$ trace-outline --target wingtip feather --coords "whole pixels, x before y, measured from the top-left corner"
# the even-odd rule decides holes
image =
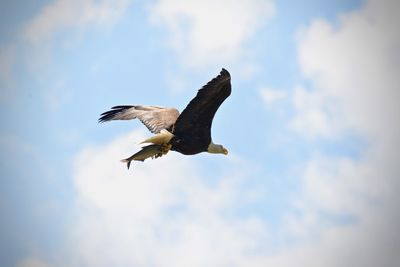
[[[221,76],[229,77],[230,79],[230,73],[224,68],[223,67],[220,73]]]

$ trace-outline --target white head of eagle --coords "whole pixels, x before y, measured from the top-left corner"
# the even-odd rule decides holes
[[[132,160],[143,161],[149,157],[156,158],[166,154],[171,150],[187,155],[197,154],[203,152],[207,152],[215,154],[228,154],[228,150],[221,145],[212,143],[211,132],[211,128],[213,119],[216,112],[220,106],[231,93],[231,77],[229,73],[226,69],[222,69],[219,75],[211,80],[198,91],[196,96],[192,99],[184,110],[180,114],[178,109],[158,106],[130,105],[123,105],[115,106],[110,110],[101,114],[98,122],[104,122],[114,120],[129,120],[137,118],[155,135],[140,143],[149,143],[138,152],[122,161],[127,163],[128,169]]]

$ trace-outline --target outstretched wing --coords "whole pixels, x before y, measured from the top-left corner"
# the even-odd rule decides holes
[[[225,99],[230,95],[231,91],[230,75],[228,71],[223,68],[219,75],[213,79],[200,89],[195,97],[191,101],[178,118],[173,129],[173,133],[178,136],[190,136],[208,145],[211,141],[211,129],[212,121],[216,112]]]
[[[137,118],[153,133],[157,133],[164,129],[168,129],[172,127],[179,115],[179,111],[173,108],[168,108],[156,106],[142,106],[125,105],[119,106],[112,107],[112,109],[106,112],[102,113],[100,119],[99,117],[99,122],[104,122],[112,120],[129,120]]]

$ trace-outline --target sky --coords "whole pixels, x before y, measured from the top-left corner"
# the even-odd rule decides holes
[[[400,125],[400,61],[399,2],[395,0],[303,0],[299,1],[255,0],[182,1],[170,0],[134,1],[82,0],[18,1],[0,3],[0,148],[0,265],[5,267],[212,266],[309,266],[340,267],[353,266],[398,266],[400,259],[400,200],[397,192],[400,185],[399,149]],[[140,149],[138,142],[151,135],[139,121],[117,121],[101,124],[97,122],[100,114],[115,105],[136,104],[169,106],[182,110],[201,87],[218,74],[222,67],[231,72],[232,94],[219,109],[214,119],[212,133],[214,143],[222,144],[230,151],[228,156],[202,153],[194,156],[186,156],[173,152],[159,159],[133,163],[129,171],[120,161]]]

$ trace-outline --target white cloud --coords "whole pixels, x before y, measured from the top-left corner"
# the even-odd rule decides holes
[[[267,88],[264,88],[260,89],[260,94],[262,98],[267,105],[272,105],[279,101],[286,99],[288,96],[288,92],[284,90]]]
[[[184,65],[191,67],[205,67],[216,64],[219,66],[222,64],[229,64],[242,57],[246,54],[245,47],[246,42],[250,40],[260,27],[264,25],[274,14],[274,6],[272,1],[253,0],[249,1],[214,1],[208,0],[204,1],[196,0],[192,1],[160,0],[150,8],[152,22],[166,27],[170,34],[169,42],[172,48],[180,58]]]
[[[292,95],[288,95],[297,113],[289,125],[309,138],[324,137],[332,138],[352,130],[371,141],[360,159],[348,157],[334,157],[318,154],[304,164],[304,172],[300,172],[302,188],[293,198],[292,209],[286,211],[284,223],[277,226],[276,233],[268,232],[267,222],[259,218],[235,217],[233,213],[243,194],[241,170],[248,172],[241,162],[230,163],[231,171],[215,173],[215,185],[209,186],[200,176],[200,172],[192,158],[171,153],[160,159],[133,164],[129,172],[118,160],[133,153],[135,141],[144,139],[143,132],[135,132],[117,139],[103,146],[87,148],[78,155],[74,169],[74,179],[77,195],[77,213],[67,247],[71,247],[69,261],[61,260],[65,265],[76,266],[329,266],[397,266],[400,260],[397,251],[400,246],[400,237],[397,230],[400,221],[399,200],[396,190],[400,186],[398,160],[400,156],[397,148],[399,142],[398,101],[398,54],[395,50],[399,40],[397,32],[384,32],[396,25],[394,2],[369,2],[365,8],[343,16],[337,28],[322,20],[312,22],[299,41],[299,56],[302,72],[316,85],[312,91],[302,87],[295,88]],[[178,23],[175,34],[187,37],[178,19],[165,15],[170,24]],[[177,16],[190,11],[191,7],[184,7],[185,12],[173,5],[163,6]],[[190,53],[203,54],[187,40],[184,44]],[[284,94],[267,94],[267,101],[278,101]],[[201,65],[209,62],[205,59],[193,62]],[[187,27],[192,32],[195,23]],[[204,46],[213,53],[215,48]],[[280,241],[285,244],[274,247]]]
[[[368,141],[368,146],[360,158],[329,156],[320,151],[305,165],[302,180],[302,189],[292,203],[298,212],[287,212],[286,222],[282,229],[290,237],[299,240],[297,244],[288,247],[265,260],[273,266],[365,266],[397,266],[400,259],[397,251],[400,246],[400,236],[395,230],[400,222],[399,198],[396,190],[400,185],[399,177],[400,169],[396,161],[400,156],[398,148],[400,132],[399,107],[400,59],[395,48],[400,46],[400,33],[394,29],[400,22],[397,15],[399,4],[395,1],[369,1],[361,10],[342,15],[338,25],[334,26],[323,20],[316,20],[300,33],[299,46],[299,57],[301,69],[306,77],[314,84],[314,88],[310,90],[300,87],[294,89],[291,97],[296,114],[289,123],[296,131],[310,138],[324,137],[329,138],[341,137],[352,131]]]
[[[395,230],[399,224],[400,214],[396,190],[400,185],[398,179],[399,169],[396,161],[400,156],[398,151],[393,149],[398,143],[398,125],[392,112],[398,110],[390,98],[395,92],[393,87],[398,79],[392,70],[397,68],[398,62],[379,49],[395,44],[397,39],[392,36],[377,40],[377,44],[363,43],[364,34],[370,35],[381,29],[375,25],[386,24],[379,20],[391,19],[389,15],[381,16],[382,8],[371,10],[375,3],[369,3],[365,8],[342,17],[341,23],[335,31],[328,22],[317,21],[304,31],[304,37],[300,39],[299,50],[302,69],[307,77],[315,83],[315,89],[296,88],[291,96],[293,106],[298,112],[294,120],[289,122],[298,131],[309,137],[330,137],[345,134],[347,129],[354,130],[372,141],[361,158],[335,157],[317,154],[303,166],[301,191],[293,197],[292,210],[287,210],[283,223],[276,229],[277,233],[273,235],[267,231],[267,222],[257,218],[236,218],[229,211],[234,209],[242,190],[240,186],[240,175],[235,168],[226,176],[219,176],[219,182],[213,187],[207,186],[200,177],[192,159],[172,153],[163,158],[145,163],[134,164],[132,170],[128,171],[117,160],[130,154],[126,144],[144,138],[138,132],[118,139],[105,146],[86,150],[79,154],[75,170],[75,180],[78,196],[78,219],[73,232],[72,243],[76,244],[74,249],[76,265],[101,266],[131,265],[152,266],[341,266],[395,266],[400,260],[396,250],[400,245],[400,236]],[[367,60],[360,66],[358,60],[348,61],[349,57],[355,56],[360,57],[378,54],[374,60]],[[276,101],[286,96],[279,94],[267,94],[267,101]],[[381,130],[382,124],[378,119],[387,117],[392,125]],[[374,70],[383,76],[365,75],[363,67]],[[361,52],[344,48],[358,46]],[[278,241],[283,239],[283,245],[273,246]],[[352,71],[350,76],[345,73],[344,68]],[[377,100],[379,104],[372,105],[371,99]],[[319,53],[322,48],[330,52]],[[361,116],[360,110],[367,115]]]
[[[119,138],[104,146],[85,149],[77,157],[74,177],[77,193],[77,218],[71,236],[73,258],[71,264],[76,266],[231,266],[248,260],[248,254],[258,249],[266,233],[265,225],[257,218],[237,218],[231,212],[242,198],[243,191],[240,187],[242,176],[241,171],[233,170],[224,175],[217,171],[212,179],[217,183],[212,187],[205,183],[191,158],[172,152],[160,159],[133,163],[129,171],[119,160],[134,152],[134,142],[144,138],[143,132],[134,132]],[[231,167],[239,162],[229,163],[229,157],[226,161]]]
[[[374,137],[385,135],[388,127],[396,131],[398,137],[399,121],[395,114],[400,114],[400,106],[397,102],[400,97],[398,86],[400,82],[400,58],[397,52],[400,42],[400,33],[396,29],[399,19],[396,11],[399,7],[398,1],[369,1],[364,9],[360,12],[356,12],[340,16],[340,25],[337,28],[325,21],[314,21],[308,29],[301,35],[299,47],[299,56],[301,67],[306,77],[312,79],[318,89],[318,94],[323,94],[321,105],[325,105],[337,101],[338,105],[335,110],[336,115],[341,118],[332,125],[332,129],[355,129]]]
[[[35,17],[26,27],[24,33],[24,37],[31,42],[38,42],[47,39],[63,29],[83,27],[87,25],[98,25],[104,27],[109,25],[115,23],[127,8],[131,1],[129,0],[120,0],[116,1],[102,0],[103,1],[87,0],[82,1],[76,0],[57,0],[43,8],[40,14]]]
[[[292,104],[297,113],[290,123],[290,127],[298,132],[308,138],[314,138],[322,136],[327,137],[333,137],[339,133],[335,127],[335,123],[338,117],[335,112],[336,104],[335,100],[329,98],[318,90],[316,91],[311,91],[299,86],[294,88],[291,95]]]
[[[382,266],[387,266],[394,267],[398,265],[398,256],[396,256],[398,248],[398,243],[392,243],[393,236],[389,230],[384,233],[375,230],[377,226],[372,222],[368,222],[356,227],[352,226],[345,226],[338,228],[333,228],[324,232],[322,238],[314,238],[314,242],[306,242],[301,246],[296,246],[290,247],[265,259],[264,264],[259,266],[274,266],[287,267],[302,266],[319,267],[324,266],[328,267],[347,266],[363,266],[367,267]],[[393,224],[388,225],[380,225],[379,228],[390,226],[392,228]]]
[[[302,266],[397,266],[400,259],[397,251],[400,245],[400,235],[394,230],[400,222],[400,211],[397,204],[399,201],[396,190],[400,184],[396,176],[390,173],[398,167],[392,163],[388,164],[385,158],[376,158],[366,161],[357,162],[348,158],[320,158],[314,159],[307,164],[303,179],[304,188],[296,198],[294,204],[297,208],[297,212],[289,212],[282,229],[289,238],[297,240],[297,244],[286,247],[265,260],[269,266],[298,266],[300,262]],[[331,220],[344,220],[341,224]],[[345,222],[349,219],[353,222]]]

